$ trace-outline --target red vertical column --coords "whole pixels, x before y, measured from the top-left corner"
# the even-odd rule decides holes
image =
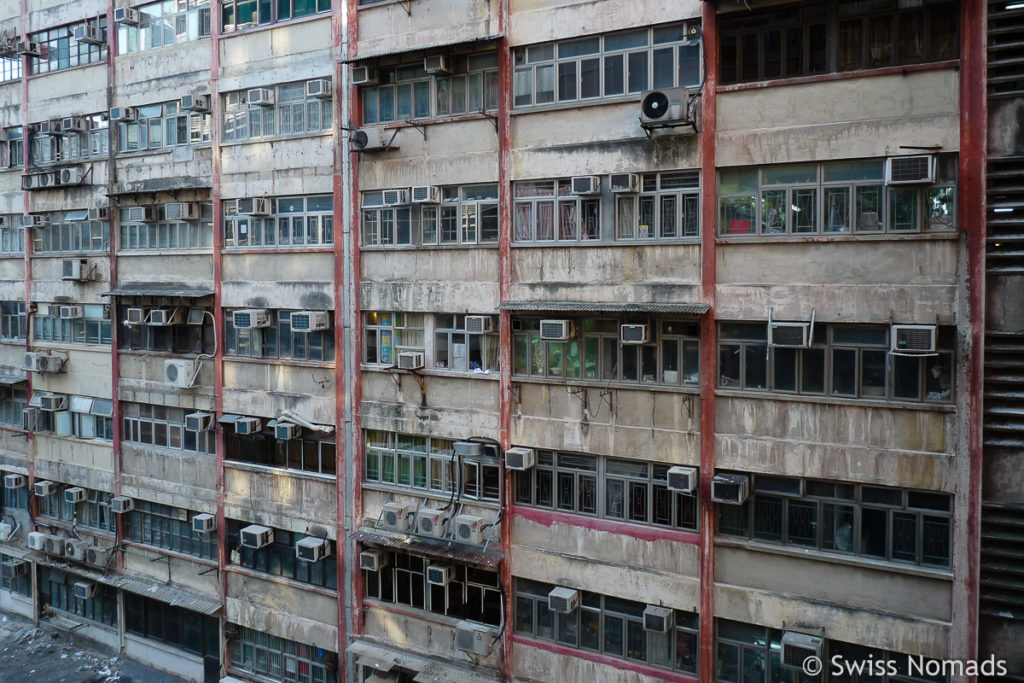
[[[30,168],[31,150],[31,136],[29,132],[29,84],[28,80],[31,58],[27,55],[21,55],[22,77],[21,81],[22,89],[21,109],[22,125],[22,168],[24,173]],[[31,317],[32,262],[31,258],[32,240],[32,228],[26,227],[24,238],[24,298],[26,313],[26,349],[30,349],[32,332]],[[26,449],[29,486],[33,485],[35,476],[34,445],[33,433],[29,430],[26,435]],[[21,40],[27,41],[28,9],[28,0],[20,0],[20,25],[19,29]],[[23,215],[28,215],[30,210],[29,192],[22,189]],[[33,519],[38,511],[34,496],[29,496],[29,505]],[[30,397],[32,390],[32,375],[28,373],[26,386]]]

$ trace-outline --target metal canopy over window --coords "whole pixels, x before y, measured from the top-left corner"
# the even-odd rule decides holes
[[[213,289],[192,288],[183,284],[173,283],[141,283],[126,284],[110,291],[102,293],[101,296],[124,296],[200,298],[214,295]]]
[[[702,315],[710,311],[710,305],[698,302],[672,303],[649,302],[645,303],[589,302],[533,301],[505,301],[498,308],[514,312],[577,312],[584,313],[597,312],[620,313],[658,313]]]
[[[435,543],[410,537],[403,534],[362,528],[353,533],[353,539],[358,542],[375,545],[387,549],[454,561],[478,567],[492,569],[497,568],[502,558],[497,552],[484,553],[448,545],[447,541],[439,538]]]

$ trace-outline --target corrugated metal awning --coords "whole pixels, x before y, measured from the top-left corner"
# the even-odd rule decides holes
[[[654,302],[639,303],[631,302],[524,301],[505,301],[498,307],[502,310],[521,312],[604,312],[669,313],[701,315],[707,313],[710,309],[709,304],[698,302],[670,303]]]
[[[502,560],[502,554],[495,552],[484,553],[468,549],[462,545],[440,539],[435,543],[398,533],[371,529],[364,527],[353,533],[353,539],[358,542],[367,543],[386,548],[442,559],[450,560],[485,568],[496,568]]]
[[[495,40],[504,37],[504,33],[500,32],[469,39],[463,39],[449,40],[414,46],[403,46],[399,48],[362,54],[342,60],[342,63],[356,63],[404,53],[411,53],[445,47],[452,47]]]
[[[208,615],[213,615],[221,609],[220,601],[202,596],[169,584],[155,582],[151,580],[122,575],[104,574],[98,571],[75,567],[70,571],[87,579],[136,594],[145,596],[164,603]]]
[[[348,651],[360,658],[360,662],[381,671],[389,671],[396,667],[417,672],[413,679],[418,683],[500,683],[503,678],[495,671],[443,661],[380,644],[364,639],[358,639],[349,642]]]
[[[214,295],[214,291],[210,289],[190,287],[181,283],[170,283],[162,282],[156,283],[140,282],[122,285],[110,291],[102,293],[101,296],[138,296],[161,297],[198,298]]]

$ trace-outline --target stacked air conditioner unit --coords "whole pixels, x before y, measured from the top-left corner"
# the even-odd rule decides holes
[[[157,212],[154,206],[133,206],[127,208],[126,222],[133,223],[153,222],[157,220]]]
[[[115,107],[110,110],[110,122],[134,122],[137,118],[137,109],[133,107]]]
[[[426,577],[429,585],[438,586],[447,586],[451,580],[454,569],[451,565],[437,564],[429,564],[426,569]]]
[[[484,519],[480,517],[472,515],[462,514],[455,517],[455,540],[460,542],[478,545],[482,544],[484,540]]]
[[[246,100],[249,105],[254,105],[267,107],[274,106],[275,102],[275,91],[271,88],[254,88],[248,90],[246,94]]]
[[[134,499],[126,496],[117,496],[111,499],[110,507],[112,512],[116,514],[124,514],[135,510]]]
[[[293,423],[278,421],[274,428],[274,432],[276,440],[290,440],[295,439],[301,436],[302,430],[301,426]]]
[[[443,537],[444,533],[444,523],[446,519],[446,512],[442,510],[426,508],[422,508],[417,512],[416,521],[416,532],[421,535],[439,538]]]
[[[56,494],[59,488],[59,484],[51,481],[43,480],[34,483],[33,491],[35,496],[40,497],[46,497]]]
[[[685,493],[692,493],[697,487],[699,482],[698,471],[695,467],[673,466],[669,468],[667,475],[667,488],[673,491]]]
[[[434,55],[429,55],[424,58],[424,71],[428,74],[443,74],[450,73],[452,69],[449,59],[445,55],[438,54]]]
[[[259,434],[262,430],[262,419],[255,417],[239,417],[234,423],[235,433],[241,435],[250,435]]]
[[[274,536],[272,528],[254,524],[243,528],[241,531],[241,543],[243,547],[258,549],[265,547],[273,543]]]
[[[87,499],[87,489],[80,487],[69,487],[64,492],[65,503],[73,505],[85,502]]]
[[[84,310],[83,306],[77,305],[71,305],[67,306],[59,306],[59,317],[63,320],[69,320],[80,319],[84,317]]]
[[[186,431],[199,432],[211,431],[214,423],[214,414],[205,412],[188,413],[185,417],[185,427]]]
[[[480,315],[467,315],[465,318],[465,328],[467,333],[474,333],[478,334],[485,333],[493,332],[493,320],[492,316]]]
[[[87,551],[89,547],[88,543],[82,540],[76,539],[66,539],[64,546],[64,556],[72,560],[80,562],[85,562]]]
[[[21,474],[9,474],[4,477],[4,487],[10,489],[17,489],[24,488],[27,484],[27,478]]]
[[[388,565],[388,557],[387,553],[381,550],[366,550],[361,552],[359,558],[361,570],[370,571],[379,571]]]
[[[716,474],[712,481],[712,498],[714,502],[733,505],[739,505],[745,502],[749,494],[749,479],[746,475],[726,474]]]
[[[320,78],[311,80],[306,82],[306,96],[321,99],[332,99],[332,80],[328,78]]]
[[[88,279],[89,275],[88,259],[63,259],[61,263],[62,280],[75,281],[84,281]]]
[[[94,598],[97,592],[95,583],[90,582],[75,582],[74,587],[74,595],[76,599],[82,600],[86,600]]]
[[[317,562],[330,556],[331,552],[331,547],[330,542],[327,538],[307,537],[298,541],[295,545],[295,554],[298,559],[307,562]]]
[[[186,95],[180,98],[179,107],[182,110],[200,112],[208,112],[210,109],[210,95]]]
[[[292,332],[301,333],[307,333],[329,329],[329,317],[327,311],[298,311],[292,313],[290,317]]]
[[[631,194],[639,192],[641,187],[641,179],[639,174],[631,173],[622,173],[620,174],[611,174],[609,178],[611,192],[618,194]]]
[[[177,388],[188,388],[193,386],[193,379],[195,376],[195,361],[191,360],[177,359],[165,359],[164,366],[164,385]]]
[[[380,524],[383,528],[395,531],[405,532],[409,530],[410,514],[409,506],[403,504],[393,503],[385,503],[382,512],[380,519]]]
[[[424,354],[421,352],[406,351],[398,353],[398,366],[400,369],[411,370],[422,369],[425,363],[424,358]]]
[[[131,8],[119,8],[114,10],[114,18],[115,22],[135,26],[139,25],[141,18],[141,14],[139,10]]]
[[[573,195],[591,195],[600,194],[601,190],[600,176],[577,176],[571,178],[571,187]]]
[[[650,338],[650,326],[646,324],[624,324],[620,326],[620,342],[623,344],[647,344]]]
[[[200,513],[192,517],[192,527],[194,532],[197,533],[204,534],[213,532],[216,528],[216,515],[205,513]]]
[[[936,341],[937,327],[933,325],[915,325],[897,324],[891,326],[891,351],[905,353],[933,353],[936,348]]]
[[[540,338],[545,341],[566,341],[572,339],[574,335],[574,326],[572,320],[555,320],[549,319],[540,321]]]
[[[0,566],[0,577],[6,580],[10,580],[28,576],[29,572],[29,562],[22,560],[13,559],[3,562]]]
[[[574,589],[563,587],[556,587],[548,593],[548,606],[551,611],[560,614],[571,614],[578,608],[580,599],[579,591]]]
[[[164,204],[164,215],[167,220],[198,221],[201,216],[201,210],[199,204],[188,202],[174,202]]]
[[[60,127],[62,135],[67,135],[71,133],[78,133],[88,131],[88,124],[85,118],[80,116],[70,116],[62,118]]]
[[[644,629],[652,632],[665,633],[671,630],[674,625],[674,610],[670,608],[653,605],[648,605],[643,612],[643,621]]]
[[[270,327],[272,323],[272,319],[269,311],[265,309],[242,309],[233,312],[232,317],[233,326],[237,329],[242,329],[263,328]]]
[[[411,201],[415,204],[439,204],[442,200],[441,188],[437,186],[413,186],[411,193]]]
[[[271,207],[269,199],[264,197],[251,197],[249,198],[240,198],[236,200],[236,210],[239,215],[258,216],[266,216],[270,214]]]
[[[491,628],[485,624],[465,620],[458,622],[456,628],[456,647],[463,651],[477,655],[485,656],[490,654],[495,637]]]
[[[508,469],[519,471],[524,471],[532,468],[536,463],[536,452],[533,448],[517,447],[513,447],[505,450],[505,464]]]
[[[67,354],[35,352],[26,352],[24,355],[24,369],[28,371],[44,374],[59,374],[65,372],[67,361]]]

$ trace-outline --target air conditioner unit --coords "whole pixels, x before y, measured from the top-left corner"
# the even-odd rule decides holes
[[[77,539],[65,539],[64,548],[63,552],[65,557],[80,562],[84,562],[89,545],[87,542]]]
[[[88,221],[104,221],[108,220],[108,209],[105,207],[88,208]]]
[[[747,499],[749,492],[749,477],[745,475],[725,474],[716,474],[712,481],[712,502],[735,505],[743,504]]]
[[[70,487],[64,491],[64,499],[67,504],[76,504],[85,502],[87,499],[87,489],[80,487]]]
[[[26,408],[23,412],[23,429],[28,432],[35,432],[39,430],[42,421],[41,412],[38,408]]]
[[[92,546],[87,549],[85,556],[85,562],[92,566],[105,568],[109,561],[111,554],[111,550],[98,548],[99,547]]]
[[[87,259],[64,259],[61,264],[62,280],[82,281],[88,278],[89,271]],[[82,317],[81,315],[76,317]]]
[[[411,199],[412,203],[427,204],[439,204],[442,200],[442,194],[440,186],[413,186],[411,190]]]
[[[234,423],[235,433],[241,435],[250,435],[257,434],[262,431],[262,419],[255,417],[239,417]]]
[[[19,55],[42,56],[47,52],[47,47],[42,45],[38,42],[30,41],[19,41],[17,44],[17,52]]]
[[[620,342],[623,344],[644,344],[648,342],[650,329],[648,325],[644,324],[624,324],[620,326]]]
[[[130,307],[126,309],[126,314],[124,322],[129,325],[141,324],[144,322],[146,315],[145,309],[137,307]]]
[[[824,639],[820,637],[801,633],[785,631],[781,640],[781,664],[786,668],[802,670],[807,659],[812,657],[820,659],[823,651]]]
[[[98,45],[103,45],[105,42],[104,30],[96,26],[86,24],[81,26],[75,27],[74,35],[76,40],[83,43]]]
[[[330,542],[327,538],[307,537],[296,542],[295,547],[295,552],[297,559],[307,562],[317,562],[331,555],[331,549]]]
[[[126,496],[116,496],[111,499],[110,506],[112,512],[116,514],[124,514],[135,510],[134,499]]]
[[[290,314],[292,332],[306,333],[325,330],[329,328],[329,320],[327,311],[301,311]]]
[[[680,87],[647,92],[643,94],[641,101],[640,121],[642,127],[649,128],[666,127],[690,123],[689,118],[689,95],[686,87]]]
[[[185,429],[189,431],[196,432],[210,431],[214,423],[214,415],[206,412],[196,412],[185,415]]]
[[[23,369],[32,372],[46,372],[44,366],[48,369],[50,364],[48,360],[49,356],[40,352],[26,352],[23,357]]]
[[[913,155],[887,158],[885,168],[885,181],[887,185],[910,184],[922,184],[934,182],[936,164],[934,155]]]
[[[275,438],[278,440],[291,440],[301,436],[302,430],[301,426],[290,422],[282,422],[278,421],[274,428]]]
[[[372,151],[398,149],[398,145],[394,143],[395,135],[386,131],[379,127],[373,127],[351,132],[349,139],[350,145],[355,151]]]
[[[412,370],[420,369],[424,367],[424,354],[421,352],[415,352],[407,351],[398,353],[398,365],[399,369]]]
[[[136,26],[141,22],[141,15],[139,10],[131,8],[119,8],[114,10],[114,19],[116,23],[121,23]]]
[[[909,352],[930,353],[935,351],[937,327],[933,325],[910,325],[896,324],[891,326],[891,350],[898,352]]]
[[[47,534],[44,539],[42,551],[47,554],[59,557],[63,556],[65,548],[64,538],[60,536]]]
[[[782,322],[770,321],[768,328],[768,340],[770,346],[783,347],[807,347],[810,343],[810,323],[802,322]]]
[[[269,311],[265,309],[241,309],[233,312],[232,317],[233,326],[237,329],[265,328],[271,326],[271,317]]]
[[[673,466],[668,469],[667,476],[667,488],[672,491],[688,493],[692,493],[697,487],[699,482],[698,471],[695,467]]]
[[[495,639],[492,629],[485,624],[464,620],[457,623],[455,642],[457,648],[463,651],[483,656],[490,654]]]
[[[275,101],[274,90],[270,88],[255,88],[247,90],[246,100],[249,105],[256,105],[266,107],[274,106]]]
[[[148,325],[153,326],[167,326],[179,324],[183,323],[183,317],[181,309],[176,308],[172,309],[150,309],[148,320]]]
[[[210,109],[210,99],[209,95],[186,95],[180,98],[179,105],[179,109],[188,111],[201,112],[208,112]]]
[[[311,80],[306,82],[306,98],[312,97],[322,99],[332,99],[332,80],[328,78],[321,78]]]
[[[384,503],[380,520],[380,524],[383,528],[396,531],[405,532],[409,530],[410,514],[409,506],[397,503]]]
[[[422,508],[417,512],[416,523],[416,532],[421,535],[441,538],[444,534],[444,522],[446,518],[446,511],[426,508]]]
[[[571,178],[571,187],[573,195],[587,195],[600,194],[601,189],[600,176],[578,176]]]
[[[164,215],[167,220],[172,220],[195,221],[201,219],[201,211],[199,205],[195,203],[183,202],[164,203]]]
[[[426,575],[428,584],[438,586],[447,586],[451,579],[453,571],[453,567],[449,565],[435,564],[428,564],[426,571]]]
[[[0,542],[5,542],[10,541],[14,533],[16,527],[12,524],[7,522],[0,522]]]
[[[69,185],[76,185],[80,183],[83,176],[80,168],[75,167],[71,167],[69,168],[62,168],[55,172],[56,185],[66,186]]]
[[[553,612],[563,614],[569,614],[575,612],[579,604],[580,597],[578,590],[564,587],[556,587],[548,593],[548,607]]]
[[[66,395],[58,394],[48,394],[40,396],[40,408],[45,411],[50,412],[55,412],[67,409],[68,399]]]
[[[41,228],[47,226],[47,221],[45,216],[38,214],[31,214],[29,215],[18,216],[18,227],[25,228]]]
[[[448,59],[445,55],[429,55],[424,58],[424,71],[428,74],[442,74],[451,72],[451,66]]]
[[[484,519],[477,516],[464,514],[456,516],[455,521],[455,540],[465,543],[479,545],[484,542]]]
[[[27,483],[27,479],[25,475],[17,474],[9,474],[4,476],[4,487],[10,489],[17,489],[24,488]]]
[[[0,575],[3,579],[10,580],[22,577],[27,576],[29,572],[29,562],[22,560],[10,560],[3,562],[0,566]]]
[[[45,542],[47,534],[40,532],[29,532],[27,537],[28,547],[33,550],[43,551],[45,547]]]
[[[180,388],[188,388],[193,386],[192,382],[195,375],[195,361],[191,360],[175,359],[165,359],[164,366],[165,377],[164,378],[164,384],[171,387]]]
[[[237,213],[240,215],[259,216],[268,216],[270,213],[270,200],[263,197],[255,197],[251,198],[239,198],[236,202]]]
[[[665,633],[671,630],[674,625],[674,609],[653,605],[648,605],[643,612],[643,626],[646,631]]]
[[[624,173],[620,174],[610,174],[610,188],[612,193],[636,193],[640,191],[641,185],[641,179],[639,174],[631,173]]]
[[[113,122],[134,122],[137,118],[137,109],[133,107],[115,107],[110,110],[110,120]]]
[[[51,120],[44,120],[36,124],[36,132],[41,135],[58,135],[61,131],[61,119],[53,119]]]
[[[569,320],[540,320],[540,336],[541,340],[550,341],[565,341],[571,339],[575,336],[573,321]]]
[[[94,598],[96,594],[96,585],[91,582],[75,582],[74,587],[74,595],[76,599],[85,600]]]
[[[43,480],[34,483],[33,490],[35,496],[40,497],[47,497],[55,494],[59,488],[59,484],[51,481]]]
[[[157,220],[157,215],[155,207],[147,206],[134,206],[127,209],[127,213],[126,222],[132,223],[153,222]]]
[[[359,559],[360,569],[368,571],[379,571],[388,565],[388,556],[384,551],[378,550],[365,550],[360,553]]]
[[[193,532],[203,534],[213,532],[216,528],[216,515],[205,513],[201,513],[193,516],[191,521],[192,523]]]
[[[245,547],[257,549],[265,547],[273,543],[273,530],[267,527],[253,524],[246,527],[241,530],[241,544]]]
[[[376,70],[366,66],[353,66],[351,71],[352,81],[353,85],[377,85],[378,79]]]
[[[493,331],[493,318],[490,316],[468,315],[465,318],[465,328],[468,333],[488,333]]]
[[[84,317],[84,310],[82,306],[74,305],[76,306],[59,306],[59,317],[62,319],[80,319]]]
[[[88,130],[88,125],[86,120],[80,116],[72,116],[62,118],[61,123],[61,132],[64,134],[79,132],[84,132]]]
[[[383,206],[395,206],[409,204],[409,191],[406,189],[383,190]]]

